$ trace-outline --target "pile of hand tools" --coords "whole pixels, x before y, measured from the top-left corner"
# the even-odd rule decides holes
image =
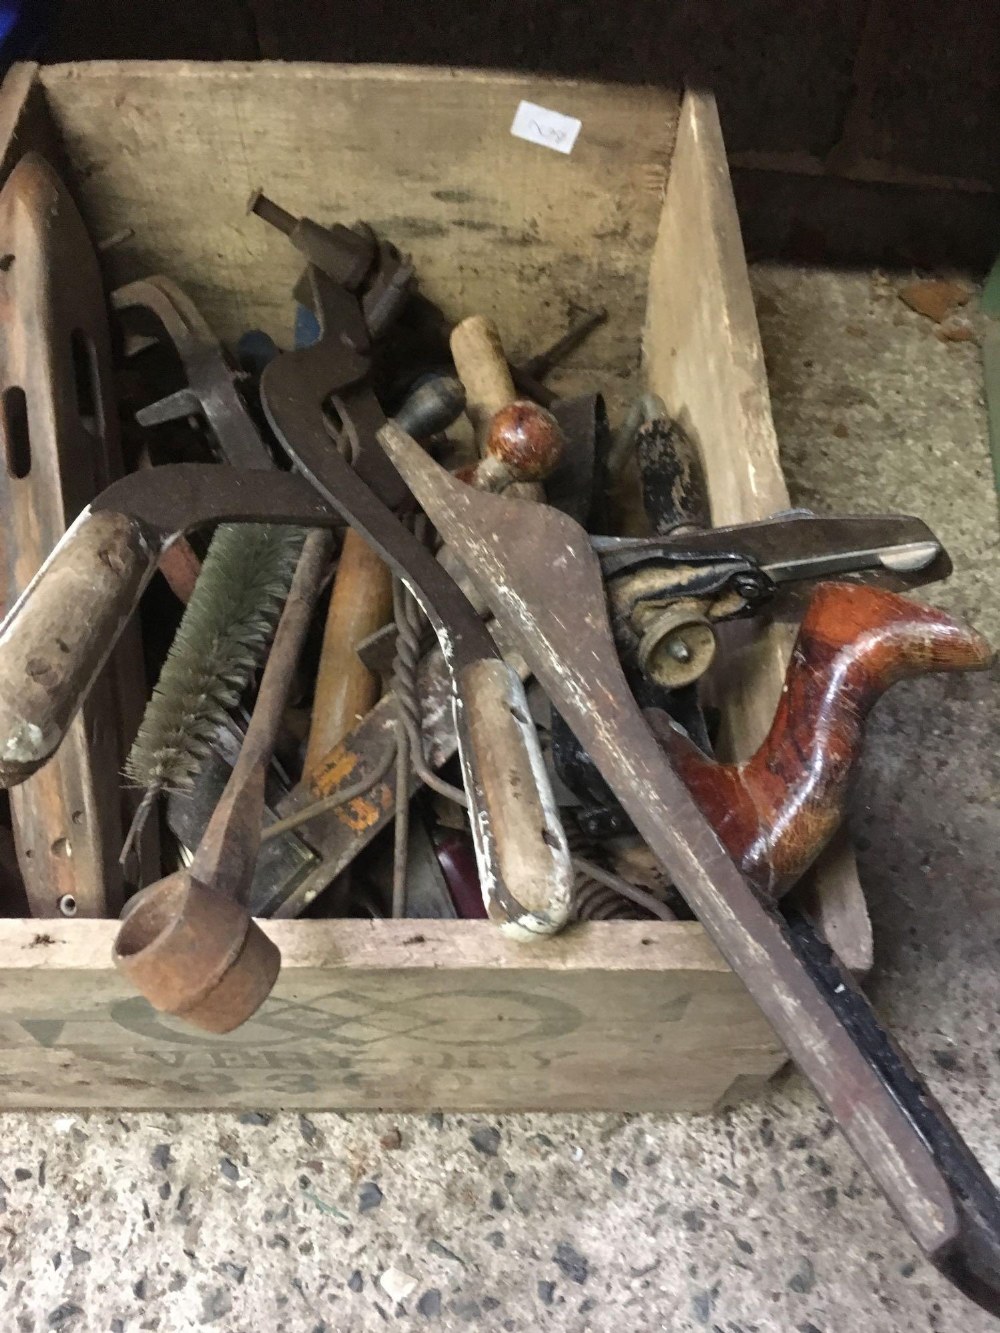
[[[8,612],[0,633],[0,764],[32,912],[122,916],[114,961],[153,1005],[218,1033],[244,1022],[267,997],[280,971],[280,953],[254,918],[303,914],[488,917],[511,939],[537,948],[574,919],[698,917],[927,1254],[973,1298],[996,1310],[1000,1288],[1000,1207],[992,1185],[811,921],[782,900],[838,827],[867,712],[886,687],[909,674],[985,667],[992,653],[975,630],[899,594],[948,574],[948,556],[924,522],[901,515],[822,517],[799,509],[744,527],[713,528],[695,449],[659,401],[645,396],[613,435],[598,392],[563,402],[543,387],[544,375],[606,316],[585,311],[553,349],[511,367],[492,321],[474,313],[453,328],[422,293],[409,259],[365,224],[321,226],[255,194],[250,209],[301,252],[296,347],[283,351],[258,332],[226,351],[172,279],[154,275],[113,293],[110,332],[96,259],[69,196],[45,161],[25,156],[0,192],[5,542]],[[759,752],[740,764],[718,762],[698,686],[725,648],[729,625],[765,612],[801,623],[780,706]],[[628,872],[637,846],[652,852],[658,871],[639,884]],[[153,698],[145,702],[136,611],[140,604]],[[642,515],[625,535],[613,528],[627,511]]]

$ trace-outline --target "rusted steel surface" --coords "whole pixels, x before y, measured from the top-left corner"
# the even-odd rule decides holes
[[[169,278],[158,274],[117,289],[111,299],[120,316],[146,311],[176,350],[187,379],[186,387],[136,412],[138,424],[147,426],[193,415],[202,415],[210,428],[221,457],[231,465],[250,469],[275,467],[274,460],[235,386],[239,374],[233,370],[212,330],[183,290]]]
[[[474,608],[426,547],[396,517],[391,509],[407,498],[407,489],[374,438],[384,419],[367,379],[368,332],[354,297],[313,268],[310,273],[314,307],[323,335],[313,346],[282,354],[267,366],[261,380],[261,400],[276,437],[323,498],[355,528],[414,593],[440,639],[453,683],[456,733],[485,897],[492,918],[514,937],[527,938],[559,929],[568,918],[572,874],[567,846],[519,678],[504,661]],[[351,463],[330,446],[323,405],[331,397],[353,447]],[[496,770],[501,751],[509,760],[514,749],[520,752],[521,786],[508,789],[502,807],[495,798],[503,783]]]
[[[1000,1201],[990,1179],[829,948],[806,922],[787,919],[746,881],[649,728],[622,674],[609,624],[600,563],[583,528],[558,511],[472,490],[455,481],[403,434],[388,425],[379,437],[444,539],[463,557],[483,596],[727,961],[738,975],[928,1258],[976,1301],[1000,1313]],[[539,568],[559,579],[557,599]]]
[[[314,853],[296,874],[280,883],[259,874],[254,880],[253,901],[255,914],[289,918],[301,914],[393,818],[396,805],[396,779],[393,767],[375,777],[393,748],[398,704],[393,694],[384,696],[339,745],[335,748],[279,802],[276,813],[285,819],[320,801],[328,800],[370,778],[370,786],[359,795],[312,818],[296,830],[281,835],[282,840],[299,840]],[[457,751],[450,675],[439,646],[425,655],[418,669],[423,748],[430,766],[436,770]],[[421,781],[412,773],[408,795],[417,791]]]
[[[239,757],[189,867],[145,888],[131,905],[115,944],[114,962],[155,1008],[177,1015],[199,1027],[218,1032],[230,1031],[250,1017],[270,992],[280,968],[280,953],[251,918],[248,900],[263,818],[265,778],[297,661],[330,558],[332,540],[323,532],[308,535],[263,675],[254,710]]]

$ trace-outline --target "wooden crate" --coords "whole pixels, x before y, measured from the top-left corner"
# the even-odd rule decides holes
[[[28,148],[48,152],[66,170],[102,251],[110,286],[161,271],[185,286],[226,340],[255,325],[288,340],[298,259],[284,239],[243,212],[248,194],[260,184],[286,208],[324,220],[365,218],[414,255],[423,286],[455,318],[481,309],[493,313],[515,355],[535,349],[562,330],[568,305],[607,304],[612,318],[553,382],[567,393],[600,385],[617,412],[645,380],[701,441],[718,523],[758,518],[786,505],[755,317],[714,102],[708,95],[452,70],[271,64],[95,63],[13,69],[0,92],[0,161],[4,174]],[[195,1034],[133,996],[109,963],[114,922],[0,921],[0,1106],[236,1107],[259,1106],[509,1109],[705,1109],[768,1078],[785,1058],[774,1036],[697,924],[588,924],[532,946],[510,944],[487,922],[290,921],[267,926],[285,957],[280,983],[257,1019],[227,1038]],[[743,651],[725,697],[727,732],[737,750],[757,744],[780,690],[788,633],[771,629]],[[870,934],[849,847],[844,842],[822,864],[808,890],[845,962],[863,971],[870,963]],[[511,137],[511,121],[522,98],[580,119],[583,127],[569,156]]]

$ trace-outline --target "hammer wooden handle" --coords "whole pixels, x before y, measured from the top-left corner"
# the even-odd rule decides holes
[[[474,314],[455,327],[451,336],[451,348],[458,375],[465,387],[467,415],[474,426],[481,460],[477,466],[458,474],[479,489],[499,492],[514,484],[521,499],[544,500],[541,482],[555,469],[566,448],[565,439],[554,417],[545,408],[526,400],[519,400],[496,324],[484,316]]]
[[[496,324],[485,316],[474,314],[455,326],[450,337],[450,347],[458,376],[465,388],[467,414],[477,433],[477,439],[482,440],[495,413],[518,397]]]
[[[304,768],[307,777],[343,737],[353,729],[379,698],[379,680],[359,658],[357,650],[362,642],[392,618],[392,580],[390,570],[358,533],[349,528],[345,535],[325,628]]]
[[[105,663],[156,566],[161,546],[159,537],[134,519],[115,512],[86,510],[63,537],[0,626],[0,787],[17,786],[53,756],[99,671]]]

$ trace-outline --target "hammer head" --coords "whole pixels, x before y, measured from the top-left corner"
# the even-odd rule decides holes
[[[229,1032],[250,1018],[268,996],[280,972],[281,954],[243,906],[193,880],[187,871],[180,871],[146,888],[130,903],[113,947],[114,964],[157,1010],[173,1014],[201,1029],[217,1033]]]

